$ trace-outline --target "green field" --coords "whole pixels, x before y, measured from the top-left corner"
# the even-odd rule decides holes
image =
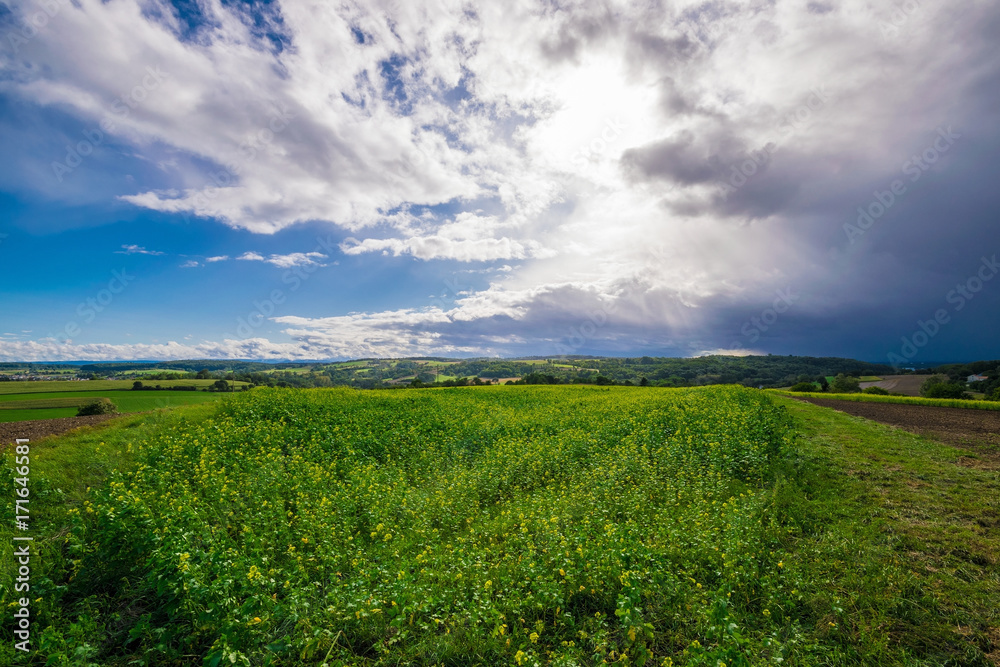
[[[44,393],[0,394],[0,422],[69,417],[75,416],[79,406],[100,398],[110,398],[121,413],[140,412],[184,405],[198,404],[218,400],[227,394],[223,392],[181,391],[159,390],[155,391],[99,390],[91,391],[56,392]],[[25,384],[71,384],[59,383],[31,382]],[[101,382],[77,383],[88,387]]]
[[[51,419],[77,416],[78,408],[63,408],[51,408],[23,409],[13,408],[0,410],[0,423],[45,419]]]
[[[873,394],[855,393],[843,394],[819,392],[793,392],[775,389],[767,392],[793,397],[805,398],[804,397],[824,398],[856,402],[885,403],[939,407],[947,407],[982,410],[1000,410],[1000,401],[948,399],[940,399],[904,396],[892,396]]]
[[[861,376],[859,379],[860,382],[876,382],[881,380],[881,378],[877,376],[869,375]],[[827,381],[832,384],[835,379],[835,376],[825,376]]]
[[[27,395],[16,395],[8,398],[12,399],[0,402],[0,410],[15,409],[63,408],[68,407],[79,407],[93,401],[87,396],[78,395],[71,397],[67,397],[63,394],[29,394]]]
[[[65,392],[121,390],[131,390],[134,380],[106,380],[72,381],[52,380],[50,381],[22,381],[0,382],[0,396],[11,394]],[[143,384],[158,385],[164,387],[186,386],[209,387],[214,384],[215,380],[160,380],[148,381]],[[245,382],[229,382],[238,388],[248,384]]]
[[[220,403],[132,417],[33,447],[31,479],[37,559],[32,561],[32,622],[39,631],[37,664],[502,665],[986,665],[999,623],[998,531],[981,522],[1000,510],[1000,481],[995,470],[958,464],[975,454],[775,394],[736,387],[673,389],[565,387],[436,388],[422,391],[262,390],[226,396]],[[12,508],[7,504],[0,537],[11,541]],[[15,658],[11,642],[3,642],[0,660]],[[0,568],[13,572],[10,550],[4,550]],[[0,605],[9,606],[13,592],[5,585]]]

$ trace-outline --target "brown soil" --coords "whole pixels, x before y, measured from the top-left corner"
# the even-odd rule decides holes
[[[901,393],[910,396],[920,396],[919,391],[921,384],[930,376],[926,375],[888,375],[886,376],[880,376],[883,380],[875,382],[861,382],[860,386],[862,389],[873,386],[880,387],[890,392]]]
[[[117,415],[91,415],[93,416],[73,417],[0,423],[0,449],[9,444],[13,444],[16,439],[28,439],[33,442],[47,436],[58,435],[79,427],[98,424]]]
[[[996,467],[1000,462],[1000,411],[993,411],[957,408],[879,403],[866,403],[811,397],[801,399],[815,404],[833,408],[839,411],[891,425],[913,432],[931,437],[952,445],[973,449],[981,459],[980,463],[993,463],[988,467]],[[970,459],[968,463],[975,465],[975,459]]]

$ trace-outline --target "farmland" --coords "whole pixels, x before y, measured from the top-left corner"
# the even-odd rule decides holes
[[[110,398],[121,412],[139,412],[175,406],[195,404],[218,400],[224,393],[173,390],[131,391],[132,381],[32,381],[0,383],[0,422],[8,422],[69,417],[76,415],[79,407],[100,398]],[[163,387],[194,386],[208,389],[214,382],[207,380],[188,380],[184,381],[158,381]],[[245,383],[232,383],[239,387]]]
[[[912,573],[900,552],[924,549],[921,540],[959,540],[977,562],[996,558],[996,536],[950,532],[886,542],[884,530],[895,514],[876,511],[868,485],[844,472],[881,455],[925,478],[954,457],[946,447],[905,434],[890,434],[821,408],[743,388],[663,389],[575,387],[480,387],[414,392],[261,389],[228,396],[222,402],[133,417],[32,449],[39,529],[60,539],[40,541],[37,627],[46,628],[39,661],[68,664],[72,655],[100,664],[216,664],[660,664],[853,663],[904,664],[915,656],[930,663],[965,656],[975,665],[989,649],[997,581],[968,567],[955,576],[931,553],[940,588],[930,588]],[[928,494],[920,526],[930,526],[938,504],[965,502],[964,516],[996,511],[995,473],[959,469],[966,495]]]
[[[833,400],[866,403],[878,403],[907,405],[931,407],[942,407],[996,411],[1000,410],[1000,402],[996,401],[933,398],[855,393],[797,393],[780,390],[769,390],[775,393],[798,398],[807,398],[812,397]]]
[[[34,381],[0,382],[0,396],[11,394],[65,392],[83,392],[125,390],[131,390],[134,381],[128,380],[108,380],[70,381],[54,380],[52,381]],[[191,379],[189,380],[166,380],[150,382],[151,386],[159,385],[165,388],[181,386],[196,386],[200,389],[210,387],[215,380],[203,380]],[[248,383],[242,382],[232,382],[238,389]]]

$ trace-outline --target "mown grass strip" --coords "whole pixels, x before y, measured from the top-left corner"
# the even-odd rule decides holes
[[[897,396],[888,396],[875,394],[853,393],[799,392],[793,392],[777,389],[769,389],[768,392],[788,397],[832,399],[857,402],[876,403],[885,403],[937,407],[948,407],[979,410],[1000,411],[1000,401],[969,400],[951,399],[938,399],[919,397]]]
[[[1000,663],[1000,613],[995,601],[1000,598],[1000,523],[1000,476],[996,466],[971,467],[964,464],[978,455],[892,427],[799,401],[779,399],[793,415],[801,436],[775,488],[775,502],[791,531],[786,547],[791,554],[787,563],[802,584],[797,603],[818,612],[825,608],[837,610],[818,620],[817,630],[842,644],[844,664],[990,665]]]

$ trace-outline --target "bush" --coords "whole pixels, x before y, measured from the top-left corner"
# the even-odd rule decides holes
[[[799,382],[794,385],[790,387],[790,391],[797,392],[816,392],[821,390],[812,382]]]
[[[82,406],[78,410],[77,416],[84,416],[108,414],[115,414],[118,412],[117,407],[110,399],[100,399],[96,401]]]
[[[967,392],[962,384],[956,383],[936,383],[929,387],[925,392],[922,388],[921,394],[928,398],[970,399],[973,397]]]
[[[963,384],[956,382],[950,382],[948,377],[943,375],[933,375],[923,382],[920,389],[920,395],[924,397],[933,398],[970,399],[972,394],[967,393]]]
[[[928,392],[935,386],[940,384],[944,384],[948,382],[949,378],[943,375],[932,375],[925,380],[921,385],[919,394],[926,397]]]
[[[858,378],[845,375],[842,373],[837,375],[833,382],[830,386],[830,390],[834,393],[857,393],[861,391],[859,384],[860,382]]]
[[[862,390],[862,393],[868,394],[883,395],[889,395],[889,392],[885,389],[881,387],[875,386],[871,386]]]

